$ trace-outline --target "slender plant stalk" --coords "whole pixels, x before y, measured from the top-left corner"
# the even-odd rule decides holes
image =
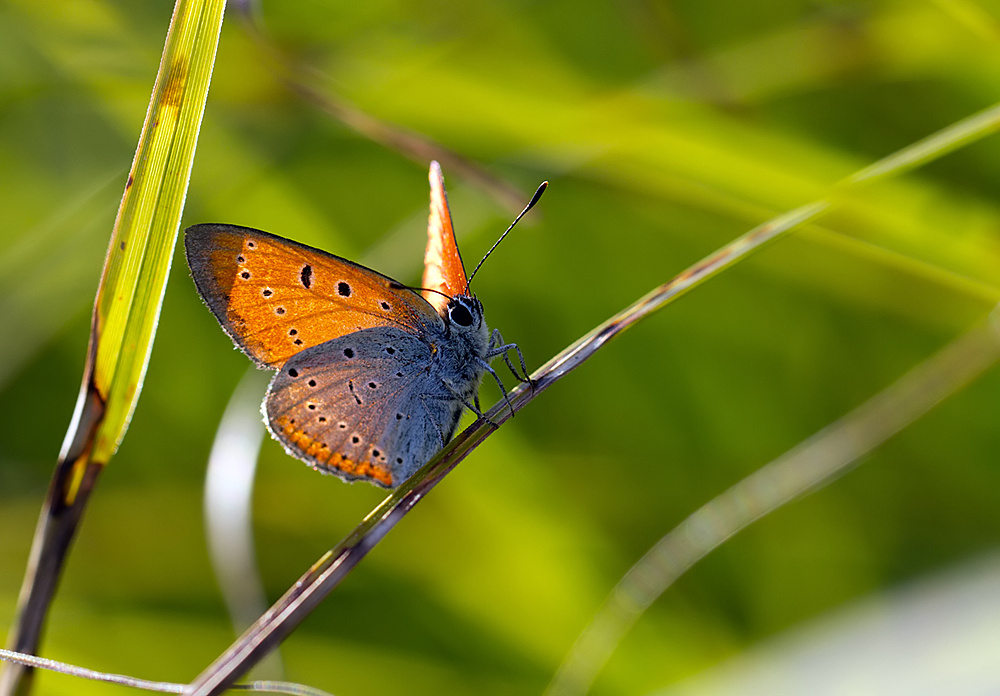
[[[0,661],[39,669],[43,669],[83,679],[115,684],[132,688],[161,693],[170,693],[183,694],[188,688],[186,684],[148,680],[121,674],[102,672],[46,658],[0,649]],[[294,696],[332,696],[322,690],[296,683],[272,680],[259,680],[254,682],[235,684],[232,688],[236,690],[247,690],[268,693],[288,694]]]
[[[698,510],[663,538],[623,577],[570,651],[546,692],[547,696],[575,696],[586,693],[617,646],[644,611],[690,567],[735,534],[767,514],[821,486],[846,471],[870,451],[930,410],[933,406],[965,386],[1000,359],[1000,337],[997,324],[1000,308],[995,308],[989,322],[964,334],[883,392],[737,484]],[[913,169],[1000,129],[1000,105],[994,105],[868,166],[843,181],[830,198],[835,199],[858,186]]]
[[[497,403],[483,418],[471,425],[412,477],[374,509],[353,532],[326,553],[259,620],[191,683],[194,696],[218,695],[272,650],[326,597],[385,535],[450,471],[499,426],[555,382],[571,372],[622,331],[796,227],[817,218],[855,187],[911,169],[978,139],[1000,128],[1000,105],[995,105],[893,154],[837,184],[829,198],[811,203],[767,221],[657,288],[576,341],[533,373],[531,386],[521,385],[510,393],[508,402]]]
[[[758,249],[781,233],[809,219],[824,208],[813,205],[797,209],[753,230],[720,251],[651,292],[583,337],[549,361],[532,375],[532,385],[523,384],[510,392],[509,403],[503,400],[458,436],[419,471],[373,510],[353,532],[325,554],[248,630],[192,683],[192,693],[198,696],[221,693],[289,635],[298,625],[346,576],[377,543],[450,471],[504,422],[557,381],[578,367],[617,334],[723,269]]]
[[[36,653],[45,621],[69,549],[99,475],[123,438],[141,390],[174,248],[208,90],[225,5],[224,0],[177,0],[143,129],[115,223],[95,301],[86,363],[78,401],[41,511],[18,604],[16,620],[7,642],[17,652]],[[0,695],[26,693],[30,688],[30,668],[20,665],[6,665],[0,673]]]

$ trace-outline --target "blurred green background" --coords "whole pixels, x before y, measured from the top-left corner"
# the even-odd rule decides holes
[[[288,677],[343,695],[418,693],[539,694],[612,585],[653,542],[704,502],[870,397],[985,316],[1000,297],[1000,142],[993,136],[901,178],[852,195],[841,210],[726,272],[615,341],[490,438],[390,535],[282,648]],[[279,50],[319,72],[324,89],[371,115],[437,140],[529,195],[543,178],[553,184],[540,205],[492,257],[475,281],[490,323],[520,345],[531,369],[648,290],[772,215],[821,197],[840,178],[1000,98],[1000,2],[733,0],[313,2],[263,3],[262,17]],[[0,576],[0,626],[9,625],[40,504],[77,396],[97,278],[150,93],[172,7],[166,0],[4,0],[0,5]],[[863,467],[740,534],[681,580],[630,633],[594,687],[595,694],[648,693],[676,685],[790,635],[944,572],[970,573],[1000,545],[1000,434],[995,424],[1000,376],[994,371],[875,452]],[[198,299],[178,251],[144,388],[131,428],[93,498],[50,619],[44,654],[90,667],[156,679],[188,681],[229,644],[232,634],[205,548],[201,499],[206,458],[223,409],[248,366]],[[426,167],[356,134],[280,83],[271,58],[230,14],[223,34],[184,221],[244,223],[326,249],[413,284],[419,280],[427,210]],[[272,600],[384,497],[383,491],[316,474],[266,441],[254,501],[257,554]],[[466,262],[478,260],[514,214],[446,167],[452,210]],[[37,694],[113,693],[121,689],[42,674]],[[905,633],[915,643],[941,628],[931,622]],[[961,658],[940,657],[941,668],[963,676]],[[482,397],[491,404],[499,392],[487,383]]]

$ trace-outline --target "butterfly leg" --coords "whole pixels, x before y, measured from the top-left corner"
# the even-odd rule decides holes
[[[486,371],[490,373],[496,381],[511,412],[511,416],[513,417],[515,413],[509,399],[508,393],[501,380],[495,371],[486,360],[478,359]]]
[[[466,398],[453,387],[449,380],[442,380],[442,382],[453,395],[462,402],[464,406],[477,415],[477,417],[483,420],[495,428],[499,425],[487,417],[479,408],[478,394],[475,396],[474,403],[470,403]]]
[[[533,387],[534,383],[529,376],[523,356],[517,344],[515,343],[506,344],[498,328],[494,329],[491,336],[490,348],[487,354],[487,358],[502,356],[507,366],[519,381],[528,383]],[[514,350],[518,356],[522,372],[518,373],[511,361],[508,354],[509,349]]]

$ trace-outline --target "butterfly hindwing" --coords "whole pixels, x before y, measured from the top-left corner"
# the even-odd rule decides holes
[[[433,358],[432,347],[427,342],[395,327],[367,329],[308,349],[288,360],[272,381],[264,406],[268,427],[292,454],[305,460],[314,467],[348,480],[365,479],[387,487],[397,486],[427,461],[453,433],[463,407],[430,370]]]
[[[200,294],[233,341],[261,366],[276,368],[300,351],[342,335],[377,326],[395,326],[416,334],[441,321],[434,309],[421,296],[387,277],[335,255],[252,228],[221,224],[203,224],[188,228],[185,237],[187,259]]]

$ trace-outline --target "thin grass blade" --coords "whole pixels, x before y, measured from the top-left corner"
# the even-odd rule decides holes
[[[223,0],[177,0],[147,114],[111,238],[93,310],[91,333],[81,390],[40,517],[20,597],[16,622],[8,641],[12,649],[30,654],[37,650],[43,626],[68,549],[99,474],[117,449],[137,403],[148,361],[180,221],[212,71],[225,4]],[[6,667],[0,677],[0,694],[27,693],[29,670],[20,666]]]
[[[551,696],[574,696],[586,693],[626,633],[646,609],[691,566],[748,525],[847,471],[856,461],[973,380],[1000,359],[1000,349],[995,308],[992,321],[965,334],[888,389],[706,504],[664,537],[626,574],[573,646],[546,692]],[[914,169],[995,132],[1000,126],[1000,105],[994,105],[892,154],[843,180],[831,197],[834,201],[847,190]],[[814,217],[831,205],[821,201],[783,216]],[[760,227],[742,238],[748,245],[754,235],[770,238]],[[689,289],[682,284],[671,298]],[[731,245],[712,258],[725,257]]]
[[[959,337],[881,393],[742,480],[697,510],[657,542],[620,580],[585,631],[580,635],[546,692],[547,696],[579,696],[586,693],[625,635],[646,610],[685,572],[730,538],[764,516],[826,484],[855,467],[861,458],[980,376],[1000,359],[1000,331],[996,309],[991,320]]]

